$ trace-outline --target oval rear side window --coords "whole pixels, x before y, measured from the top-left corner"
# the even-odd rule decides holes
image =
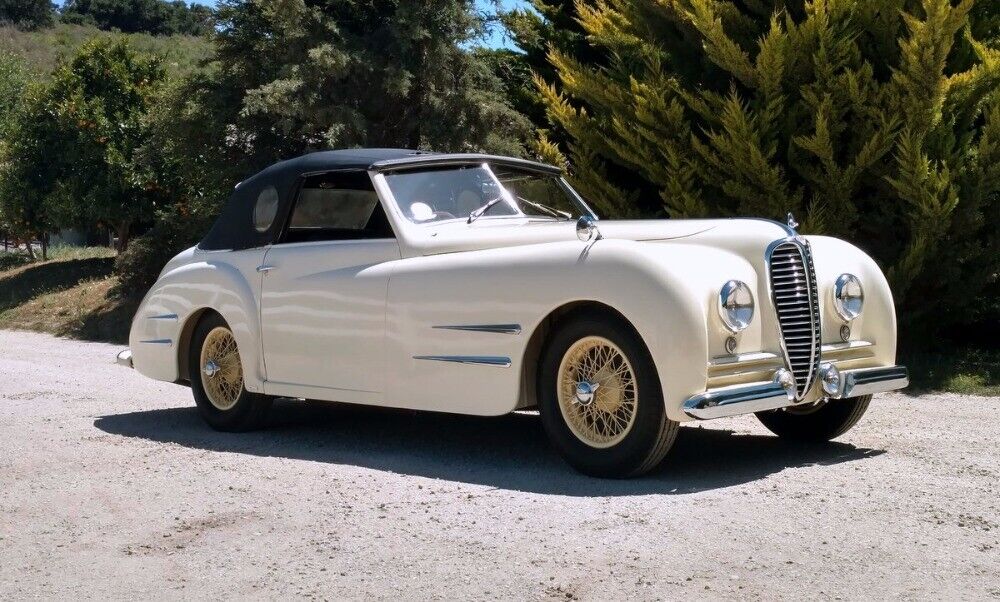
[[[279,200],[277,190],[272,186],[268,186],[261,191],[256,201],[253,214],[254,226],[257,232],[263,233],[267,231],[271,226],[276,216]]]

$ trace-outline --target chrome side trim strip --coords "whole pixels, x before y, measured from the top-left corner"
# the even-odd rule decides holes
[[[723,356],[717,356],[710,359],[709,366],[722,366],[743,363],[752,363],[778,359],[780,357],[777,354],[768,352],[754,352],[752,353],[746,353]]]
[[[482,332],[504,334],[519,335],[522,330],[520,324],[474,324],[472,325],[436,325],[431,327],[435,329],[458,330],[463,331]]]
[[[132,361],[132,355],[130,349],[125,349],[117,354],[116,359],[116,363],[120,365],[124,366],[128,368],[134,368]]]
[[[149,344],[154,344],[172,346],[172,339],[152,339],[150,340],[143,340],[139,342]]]
[[[148,316],[147,319],[150,320],[163,320],[174,321],[178,320],[178,314],[162,314],[160,315]]]
[[[864,348],[873,346],[872,342],[860,340],[852,341],[822,345],[821,349],[821,353],[825,354],[827,353],[855,349]]]
[[[420,356],[413,356],[413,359],[449,362],[476,365],[484,365],[507,368],[511,367],[511,360],[509,357],[493,356],[456,356],[434,355],[422,355]]]
[[[908,370],[905,366],[891,366],[893,367],[871,368],[842,371],[841,375],[843,380],[842,397],[854,397],[896,390],[904,388],[909,385]]]
[[[710,390],[687,399],[683,407],[685,413],[694,418],[704,420],[738,415],[782,408],[793,404],[788,392],[777,382],[767,381],[721,389]]]

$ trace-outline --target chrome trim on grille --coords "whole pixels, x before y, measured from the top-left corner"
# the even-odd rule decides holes
[[[796,383],[795,392],[796,399],[802,400],[809,392],[815,382],[820,360],[821,332],[819,304],[815,271],[808,242],[798,236],[774,241],[765,252],[768,271],[768,282],[778,328],[779,339],[787,368],[791,371]]]

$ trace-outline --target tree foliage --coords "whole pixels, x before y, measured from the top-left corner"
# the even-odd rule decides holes
[[[56,71],[51,82],[29,88],[20,115],[20,124],[9,138],[0,183],[0,200],[4,207],[4,215],[14,231],[39,238],[56,227],[103,225],[117,232],[120,251],[127,245],[131,227],[138,222],[151,219],[155,205],[164,201],[164,193],[155,181],[146,178],[137,160],[137,152],[148,136],[144,118],[165,74],[157,59],[137,55],[123,39],[98,38],[84,45],[78,54]]]
[[[30,29],[34,29],[48,26],[52,24],[54,19],[54,8],[51,0],[0,0],[0,23],[7,23]]]
[[[0,51],[0,153],[2,153],[3,146],[19,121],[17,114],[21,104],[22,95],[30,79],[30,74],[20,58],[10,53]]]
[[[128,288],[147,285],[170,256],[198,240],[236,183],[272,162],[316,150],[357,147],[402,147],[454,151],[484,151],[522,155],[530,135],[530,123],[509,105],[491,53],[468,47],[483,27],[471,0],[329,2],[318,0],[235,0],[220,4],[215,58],[197,72],[169,87],[151,114],[150,139],[140,154],[148,175],[170,190],[176,203],[160,211],[151,235],[119,260],[117,272]]]
[[[464,45],[478,35],[482,25],[469,0],[334,2],[291,0],[277,3],[260,0],[230,1],[219,8],[218,63],[219,88],[238,99],[236,125],[274,155],[281,156],[314,148],[372,146],[430,147],[454,150],[488,149],[520,152],[509,143],[526,134],[525,121],[506,104],[498,78]]]
[[[211,8],[200,4],[189,5],[182,0],[71,0],[62,8],[61,21],[68,23],[91,24],[107,31],[113,29],[129,33],[148,33],[156,35],[206,35],[212,32],[214,23],[214,14]]]
[[[788,0],[771,3],[722,0],[607,0],[598,4],[575,3],[589,53],[600,53],[600,60],[582,59],[562,44],[549,43],[547,57],[555,76],[536,78],[549,121],[567,137],[563,140],[542,133],[537,149],[552,160],[571,164],[578,185],[608,214],[628,215],[636,212],[635,188],[605,175],[616,168],[657,189],[662,212],[672,217],[753,215],[778,218],[790,210],[803,217],[804,230],[854,239],[877,258],[886,270],[906,322],[943,324],[941,308],[948,308],[950,320],[970,319],[963,311],[978,307],[1000,272],[1000,57],[997,41],[1000,7],[989,1],[907,0]]]

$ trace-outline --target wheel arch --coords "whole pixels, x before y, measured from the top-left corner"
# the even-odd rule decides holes
[[[612,306],[596,300],[576,300],[556,307],[540,320],[531,333],[524,351],[520,379],[520,391],[518,409],[537,407],[537,386],[538,374],[541,367],[540,360],[542,352],[550,336],[561,324],[573,319],[577,316],[587,313],[606,316],[627,325],[639,338],[650,352],[649,346],[638,329],[629,318]]]
[[[177,349],[177,361],[179,380],[190,382],[189,366],[190,352],[190,348],[195,329],[204,317],[211,314],[222,315],[217,311],[210,307],[202,307],[191,312],[182,325],[178,338]]]

